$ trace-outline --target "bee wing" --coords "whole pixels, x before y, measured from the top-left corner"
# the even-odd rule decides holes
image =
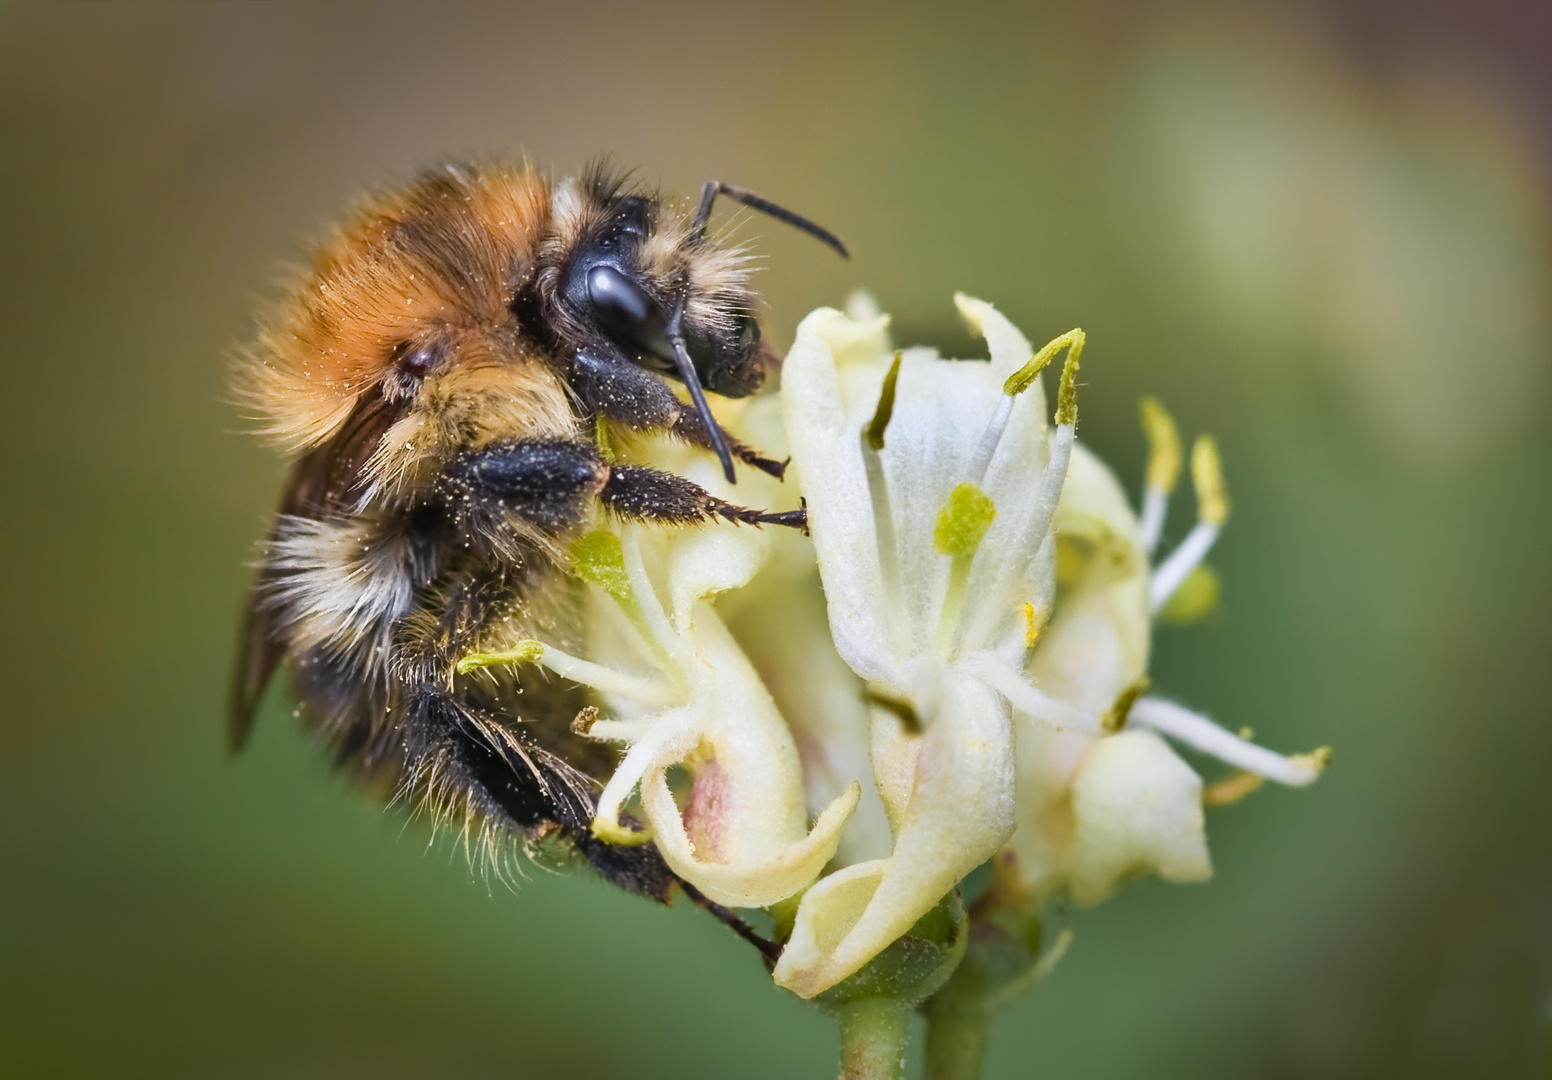
[[[349,514],[363,469],[401,410],[376,393],[368,393],[336,436],[297,461],[284,490],[276,518],[295,516],[323,519]],[[227,730],[229,748],[239,750],[248,737],[261,696],[288,648],[285,638],[265,600],[268,588],[279,572],[269,564],[275,533],[273,529],[245,609],[228,703]]]
[[[238,650],[229,694],[227,718],[227,739],[229,748],[233,753],[242,748],[251,730],[255,713],[264,690],[285,652],[285,645],[274,634],[273,620],[260,602],[266,574],[262,569],[250,594],[239,636]]]

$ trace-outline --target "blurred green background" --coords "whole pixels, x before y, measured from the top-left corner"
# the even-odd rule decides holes
[[[516,895],[482,882],[456,855],[334,776],[275,694],[249,753],[225,757],[219,715],[238,609],[283,469],[224,401],[225,358],[284,260],[353,193],[454,154],[522,154],[564,174],[604,150],[676,193],[716,176],[751,187],[836,229],[856,251],[845,265],[805,238],[755,219],[772,337],[784,344],[805,311],[870,286],[907,340],[979,350],[951,317],[955,288],[992,300],[1039,340],[1080,324],[1089,334],[1082,434],[1135,486],[1142,472],[1137,397],[1160,394],[1186,429],[1219,435],[1237,513],[1215,554],[1227,602],[1210,625],[1160,633],[1154,683],[1284,751],[1334,744],[1334,766],[1313,790],[1265,792],[1209,816],[1217,879],[1200,887],[1145,883],[1074,919],[1076,944],[1053,978],[997,1021],[989,1077],[1484,1077],[1545,1075],[1552,1057],[1552,817],[1548,543],[1552,8],[1531,1],[1145,5],[1106,3],[986,8],[580,5],[16,5],[0,7],[0,338],[4,343],[4,705],[0,712],[0,1073],[10,1076],[301,1077],[813,1077],[834,1075],[834,1026],[773,987],[745,947],[685,905],[665,912],[580,877],[533,872]]]

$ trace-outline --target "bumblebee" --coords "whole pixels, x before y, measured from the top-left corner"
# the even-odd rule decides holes
[[[600,781],[615,764],[608,752],[571,731],[586,702],[554,679],[459,676],[456,661],[494,634],[564,632],[569,609],[564,546],[598,505],[623,518],[683,527],[722,523],[803,527],[803,512],[771,513],[727,503],[674,473],[611,462],[595,433],[662,433],[716,453],[731,483],[737,463],[780,477],[783,466],[723,433],[708,407],[705,392],[738,398],[756,392],[779,358],[761,339],[745,256],[705,235],[713,201],[723,195],[811,234],[845,256],[845,246],[825,229],[741,189],[709,181],[696,211],[675,210],[601,165],[560,183],[527,168],[452,164],[362,201],[315,250],[238,364],[239,398],[296,458],[263,552],[247,612],[230,707],[229,736],[234,750],[246,740],[262,691],[287,658],[296,696],[339,761],[495,851],[509,838],[528,846],[555,836],[616,885],[666,903],[676,886],[750,937],[747,927],[676,878],[651,844],[611,846],[589,832]]]

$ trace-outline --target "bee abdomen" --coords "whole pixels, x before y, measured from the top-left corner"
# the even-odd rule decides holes
[[[439,821],[454,821],[467,830],[476,824],[532,838],[553,824],[600,874],[621,887],[667,904],[678,881],[652,844],[621,848],[592,838],[589,827],[597,805],[597,783],[519,729],[462,702],[432,683],[424,683],[405,692],[402,726],[405,765],[400,793],[414,798]]]

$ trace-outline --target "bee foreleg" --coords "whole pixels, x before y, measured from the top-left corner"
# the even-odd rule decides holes
[[[691,481],[673,474],[645,467],[629,466],[614,466],[598,497],[610,509],[624,516],[665,523],[688,525],[701,523],[719,517],[735,523],[784,525],[801,529],[806,528],[806,509],[772,512],[744,508],[718,499]]]
[[[637,431],[665,430],[690,444],[707,449],[715,449],[711,432],[701,414],[681,401],[660,378],[624,358],[604,358],[586,351],[579,351],[574,358],[572,385],[582,402],[589,410],[620,422]],[[762,456],[754,449],[723,433],[735,458],[780,479],[786,464]]]

